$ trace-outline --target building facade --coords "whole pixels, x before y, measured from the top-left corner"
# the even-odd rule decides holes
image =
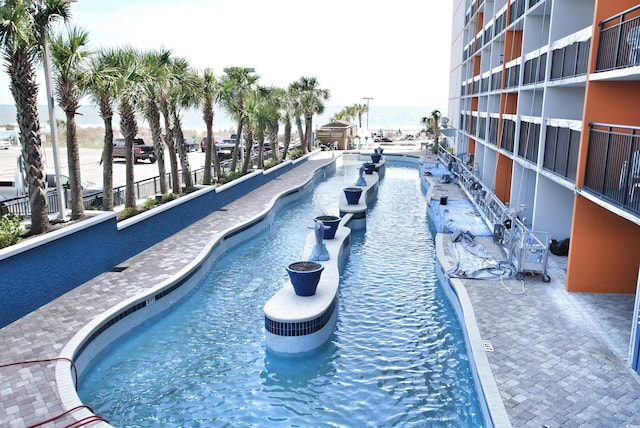
[[[454,0],[451,53],[451,70],[448,117],[456,135],[451,140],[456,154],[465,154],[475,176],[505,205],[522,207],[520,216],[530,229],[544,231],[557,240],[570,238],[566,290],[576,292],[637,293],[640,261],[640,77],[640,4],[636,0]]]

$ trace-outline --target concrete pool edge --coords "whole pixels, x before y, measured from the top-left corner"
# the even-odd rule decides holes
[[[482,394],[483,404],[489,413],[490,421],[494,427],[503,427],[507,428],[512,426],[509,418],[488,360],[472,304],[464,284],[460,279],[447,277],[446,272],[453,267],[445,253],[445,240],[451,235],[439,233],[435,235],[436,243],[436,250],[438,265],[438,277],[450,300],[454,305],[459,319],[463,325],[469,356],[472,363],[472,369],[479,388],[476,389]]]
[[[489,422],[495,427],[508,428],[512,426],[485,351],[472,304],[463,282],[456,278],[449,278],[446,272],[453,267],[445,253],[445,239],[448,234],[436,233],[434,237],[436,242],[437,273],[438,278],[455,310],[463,329],[472,370],[478,393],[482,395],[481,400],[483,406],[488,414]],[[420,174],[421,188],[426,189],[425,197],[428,205],[433,193],[434,184],[433,180],[424,174],[424,168],[432,163],[420,163],[418,167]]]

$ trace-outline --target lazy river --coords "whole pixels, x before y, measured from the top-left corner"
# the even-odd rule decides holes
[[[189,297],[161,317],[134,330],[93,363],[80,380],[79,397],[114,426],[439,426],[480,427],[485,423],[471,370],[462,328],[436,276],[435,243],[426,218],[427,201],[421,190],[417,169],[389,166],[380,184],[376,203],[368,209],[366,229],[351,232],[351,253],[342,271],[339,294],[339,313],[336,329],[329,343],[317,353],[298,358],[288,358],[270,354],[265,347],[263,304],[288,280],[285,265],[300,258],[314,216],[325,214],[338,215],[338,198],[343,187],[353,185],[357,177],[356,166],[347,162],[318,184],[308,196],[281,209],[269,229],[223,255]]]

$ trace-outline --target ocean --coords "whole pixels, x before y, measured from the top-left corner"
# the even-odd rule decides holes
[[[404,132],[419,131],[422,127],[420,121],[422,117],[429,115],[436,107],[407,106],[403,107],[369,105],[368,124],[367,123],[367,113],[362,115],[362,129],[368,129],[372,132],[383,131],[387,132],[400,130]],[[100,127],[103,123],[98,113],[98,109],[92,105],[83,105],[79,110],[79,114],[76,119],[78,126],[85,127]],[[188,110],[183,113],[183,129],[188,130],[195,130],[202,133],[205,129],[201,112],[196,110]],[[214,126],[214,132],[231,130],[235,129],[236,124],[222,109],[215,109]],[[0,127],[17,123],[15,106],[11,104],[2,104],[0,108]],[[330,118],[345,106],[326,106],[323,114],[314,116],[313,123],[315,128],[330,122]],[[41,126],[47,133],[49,121],[47,105],[39,105]],[[56,108],[56,117],[60,120],[64,120],[65,116],[61,108]],[[119,119],[116,115],[114,119],[114,126],[119,128]],[[146,126],[145,122],[141,120],[138,126]],[[439,109],[444,115],[445,110]]]

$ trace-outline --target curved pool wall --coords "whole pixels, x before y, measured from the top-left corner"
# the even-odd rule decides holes
[[[190,291],[188,287],[174,295],[182,283],[191,282],[192,289],[196,284],[198,276],[193,274],[199,272],[201,276],[215,260],[203,264],[208,255],[204,253],[208,251],[215,253],[216,245],[213,244],[199,257],[201,266],[196,261],[182,271],[183,277],[177,277],[158,286],[155,291],[161,294],[172,289],[171,298],[166,300],[166,304],[162,309],[159,305],[152,309],[146,305],[151,295],[145,294],[115,307],[109,312],[102,315],[78,332],[62,351],[61,357],[78,358],[78,377],[83,371],[91,361],[95,357],[113,342],[133,328],[151,317],[156,316],[177,302]],[[471,307],[465,292],[460,292],[458,286],[453,287],[449,278],[443,277],[447,290],[465,331],[468,351],[474,376],[478,386],[477,390],[487,412],[484,416],[487,426],[510,426],[504,407],[488,364],[484,365],[486,358],[476,325],[469,325],[476,320],[472,312],[467,312]],[[56,380],[64,406],[69,409],[82,404],[75,390],[70,364],[61,362],[56,365]],[[421,162],[419,157],[407,155],[393,156],[387,156],[387,162],[391,165],[410,166],[420,170]],[[270,212],[275,212],[277,207],[300,197],[311,188],[312,181],[290,194],[283,195],[275,201],[273,208]],[[260,232],[244,225],[235,229],[238,233],[236,244],[251,237],[243,232],[254,234]],[[88,410],[78,413],[77,417],[81,418],[92,414]],[[323,173],[320,169],[314,176],[314,182]],[[140,312],[131,317],[123,315],[127,312],[131,313]],[[438,260],[445,256],[438,249]],[[227,249],[219,247],[220,255]],[[143,311],[135,310],[137,306],[142,306]],[[477,367],[478,361],[482,362],[481,367]],[[442,241],[438,240],[439,247]],[[424,185],[423,179],[420,186]],[[428,188],[422,187],[428,192]]]
[[[325,175],[336,170],[335,161],[325,166],[319,168],[309,180],[273,199],[272,205],[259,215],[227,230],[221,238],[210,242],[194,260],[173,277],[159,284],[149,291],[120,303],[108,311],[97,316],[89,323],[82,327],[64,347],[59,357],[74,361],[74,372],[67,361],[62,361],[56,364],[56,381],[63,405],[67,410],[82,405],[75,389],[75,377],[80,377],[93,360],[112,344],[133,329],[146,322],[151,321],[178,303],[196,287],[219,258],[232,248],[270,227],[277,212],[281,207],[304,197],[312,190],[316,182],[323,179]],[[93,413],[83,409],[73,414],[78,418],[87,417]]]
[[[288,160],[277,166],[264,171],[257,171],[219,187],[202,187],[197,191],[118,223],[114,212],[86,212],[88,219],[46,234],[0,250],[0,263],[2,267],[0,278],[0,302],[11,302],[0,310],[0,329],[87,281],[112,268],[257,188],[289,171],[310,157],[306,156],[292,162]]]

